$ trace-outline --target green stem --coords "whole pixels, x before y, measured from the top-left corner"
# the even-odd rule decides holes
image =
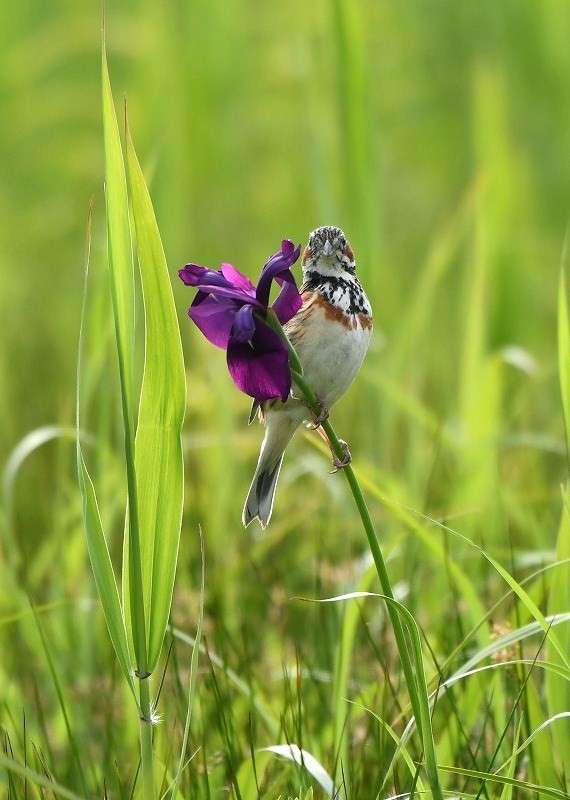
[[[148,677],[139,681],[140,691],[140,704],[142,713],[140,719],[141,763],[141,767],[143,794],[144,800],[153,800],[155,797],[154,764],[153,742],[152,707],[150,693],[150,678]]]
[[[369,547],[373,558],[383,594],[390,598],[395,599],[381,550],[372,520],[362,492],[352,466],[348,464],[343,470],[358,509],[368,541]],[[387,604],[387,608],[393,628],[414,715],[417,721],[421,719],[415,678],[403,627],[396,607],[391,604]],[[319,410],[319,400],[303,376],[294,371],[293,376],[296,384],[302,392],[309,404],[311,411]],[[325,420],[321,426],[326,434],[336,455],[341,460],[346,456],[342,446],[329,420]]]
[[[392,588],[372,519],[354,471],[349,463],[343,470],[361,518],[383,593],[391,601],[395,600]],[[391,602],[387,602],[387,610],[390,618],[415,720],[422,740],[424,727],[422,714],[423,709],[403,626],[395,602]],[[267,317],[267,321],[283,340],[288,349],[293,380],[304,396],[312,413],[316,416],[323,411],[321,403],[304,376],[302,366],[294,349],[274,313],[270,310]],[[433,741],[422,741],[424,752],[432,763],[428,764],[427,774],[434,798],[442,800],[443,796],[436,765]],[[329,419],[320,424],[327,436],[333,450],[341,461],[346,455]],[[419,670],[424,668],[421,663],[415,667]]]

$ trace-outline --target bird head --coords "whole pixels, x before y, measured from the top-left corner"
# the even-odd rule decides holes
[[[303,270],[308,271],[314,270],[326,274],[337,274],[343,271],[355,272],[355,260],[353,251],[343,232],[340,228],[332,226],[324,226],[316,229],[310,234],[308,243],[303,254]]]

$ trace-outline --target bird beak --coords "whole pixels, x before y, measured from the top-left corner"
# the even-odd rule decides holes
[[[332,255],[333,253],[333,248],[330,242],[328,240],[324,242],[323,250],[323,254],[328,257]]]

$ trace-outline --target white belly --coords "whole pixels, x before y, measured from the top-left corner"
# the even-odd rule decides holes
[[[363,328],[357,316],[352,319],[353,327],[348,327],[339,321],[326,318],[320,308],[314,309],[307,328],[294,344],[302,364],[306,379],[323,404],[329,409],[349,388],[362,364],[368,348],[372,332],[371,326]]]

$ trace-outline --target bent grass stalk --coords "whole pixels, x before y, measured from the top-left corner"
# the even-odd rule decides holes
[[[435,747],[429,710],[426,717],[427,692],[422,662],[416,662],[416,677],[400,616],[402,609],[396,602],[373,522],[361,489],[352,467],[349,463],[343,470],[358,510],[365,532],[383,593],[386,599],[388,612],[391,622],[414,716],[417,721],[426,760],[426,770],[433,797],[437,800],[442,800],[443,796],[439,779]],[[287,345],[294,382],[303,394],[313,415],[318,416],[322,410],[319,400],[304,376],[302,366],[296,352],[273,311],[268,310],[267,321]],[[346,455],[329,419],[320,423],[337,457],[342,460]]]

